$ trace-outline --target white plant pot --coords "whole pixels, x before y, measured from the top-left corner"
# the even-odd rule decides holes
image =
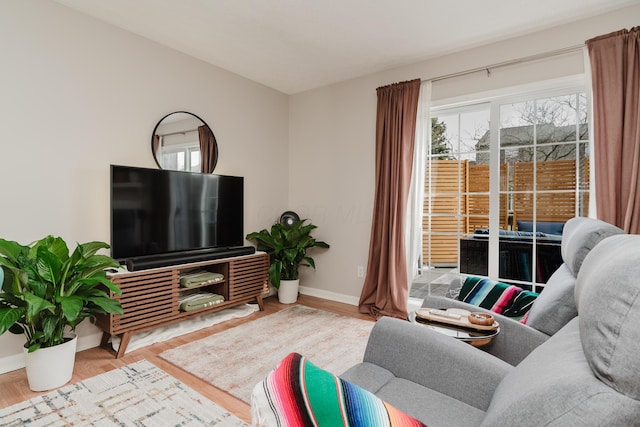
[[[295,280],[280,280],[280,286],[278,290],[278,298],[280,303],[285,304],[291,304],[297,301],[299,285],[299,279]]]
[[[72,337],[74,338],[54,347],[41,348],[30,354],[27,348],[24,348],[26,369],[29,387],[33,391],[44,391],[57,388],[67,383],[72,377],[75,360],[75,356],[77,345],[77,336]]]

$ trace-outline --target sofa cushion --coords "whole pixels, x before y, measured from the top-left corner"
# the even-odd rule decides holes
[[[553,335],[578,314],[575,303],[574,294],[575,278],[565,263],[549,278],[549,279],[543,290],[533,304],[529,312],[525,323],[529,326],[549,335]]]
[[[562,238],[561,249],[562,258],[567,265],[574,276],[577,276],[586,255],[602,240],[607,237],[618,234],[624,234],[623,230],[605,222],[596,219],[584,217],[574,217],[568,221],[565,225]]]
[[[376,395],[382,399],[402,411],[407,413],[431,427],[476,426],[480,424],[485,415],[485,412],[461,401],[403,378],[396,378],[383,387]]]
[[[619,391],[635,399],[640,399],[640,235],[618,235],[607,238],[600,243],[587,256],[576,281],[575,294],[578,305],[582,343],[588,362],[599,379]]]
[[[503,379],[496,389],[482,425],[491,426],[560,426],[635,425],[640,416],[640,401],[624,396],[608,386],[595,377],[582,349],[578,318],[575,318],[543,344],[537,348]]]
[[[565,222],[536,222],[536,231],[547,234],[556,235],[562,235]],[[533,221],[525,221],[517,220],[517,227],[518,231],[529,232],[533,232]]]
[[[377,393],[383,386],[396,377],[390,371],[372,363],[363,362],[355,365],[339,376],[347,381],[355,383],[361,387],[373,393]]]
[[[467,404],[459,400],[406,379],[398,378],[385,368],[365,362],[354,366],[339,377],[345,380],[351,382],[375,394],[388,403],[425,423],[430,427],[460,425],[479,425],[484,416],[484,411]]]

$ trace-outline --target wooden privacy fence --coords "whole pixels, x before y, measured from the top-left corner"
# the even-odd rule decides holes
[[[514,162],[513,193],[513,227],[517,229],[517,220],[534,221],[534,197],[535,199],[535,220],[539,222],[565,222],[579,212],[585,213],[588,205],[588,193],[584,192],[585,198],[581,201],[576,200],[576,190],[578,186],[576,170],[576,163],[575,159],[563,160],[539,161],[535,163],[536,170],[534,187],[534,162]],[[583,163],[583,170],[588,170],[588,158],[584,158]],[[581,188],[588,189],[589,182],[586,180]],[[578,202],[584,203],[582,207],[577,210]]]
[[[432,160],[427,163],[426,170],[423,224],[423,263],[430,265],[447,265],[458,264],[458,241],[461,236],[474,233],[476,229],[489,228],[489,164],[473,164],[466,160]],[[501,229],[516,229],[516,220],[532,221],[534,216],[534,197],[536,201],[536,220],[563,222],[576,215],[576,160],[571,160],[536,161],[536,184],[534,188],[534,162],[514,162],[511,167],[514,176],[510,179],[510,166],[507,162],[500,165],[500,216],[499,221]],[[588,169],[588,158],[581,167]],[[581,203],[589,203],[585,192],[585,199]],[[588,189],[588,182],[582,187]]]

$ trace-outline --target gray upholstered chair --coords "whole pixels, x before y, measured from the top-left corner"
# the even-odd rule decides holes
[[[542,344],[535,349],[515,367],[476,348],[421,326],[397,319],[383,318],[376,323],[370,337],[363,361],[340,376],[372,392],[392,405],[432,427],[445,426],[640,426],[640,273],[640,236],[623,234],[606,238],[587,254],[577,277],[574,292],[578,315]]]
[[[610,236],[625,233],[622,229],[597,219],[582,217],[574,217],[565,224],[562,237],[561,249],[563,264],[549,279],[544,289],[531,307],[525,325],[513,319],[497,314],[493,314],[501,326],[501,332],[491,343],[482,349],[515,366],[535,348],[544,342],[577,315],[573,293],[576,278],[587,254],[603,239]],[[430,296],[424,299],[422,306],[436,308],[462,308],[472,311],[488,311],[479,307],[449,298],[436,296]]]

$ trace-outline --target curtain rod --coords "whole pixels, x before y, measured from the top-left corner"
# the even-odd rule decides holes
[[[428,79],[422,79],[422,81],[430,81],[434,82],[452,78],[464,76],[466,75],[485,71],[489,77],[492,69],[538,60],[575,52],[583,49],[584,44],[564,48],[548,52],[515,59],[494,64],[453,73]]]

